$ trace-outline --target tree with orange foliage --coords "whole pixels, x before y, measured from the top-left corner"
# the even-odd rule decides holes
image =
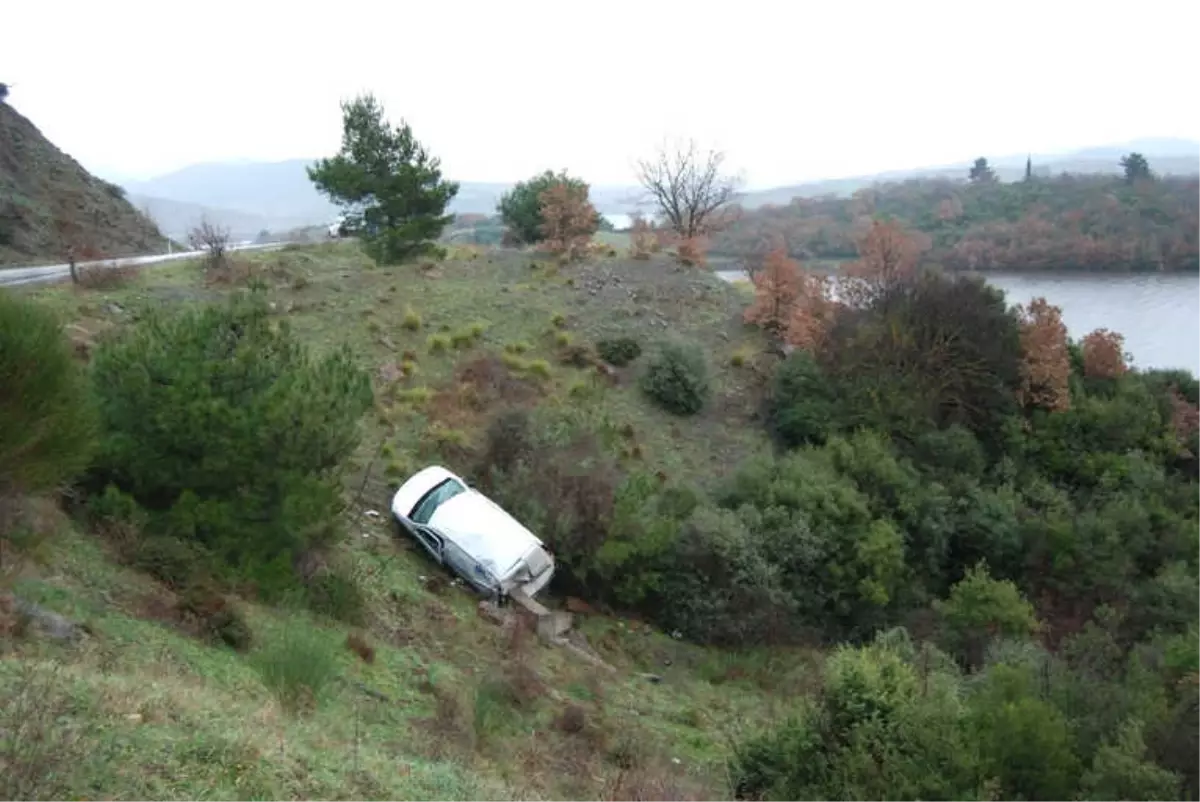
[[[853,308],[865,308],[897,286],[911,282],[916,276],[920,255],[929,247],[928,238],[908,231],[896,222],[874,220],[857,244],[859,259],[846,268],[842,291],[846,304]]]
[[[559,182],[544,190],[539,197],[542,220],[542,230],[546,247],[552,252],[570,261],[582,254],[586,248],[596,227],[597,212],[588,199],[588,188],[573,185],[566,182]]]
[[[828,278],[800,268],[799,290],[792,306],[784,337],[786,343],[802,350],[815,351],[821,347],[833,321],[838,305],[832,296],[832,284]]]
[[[1128,368],[1125,360],[1123,335],[1104,328],[1100,328],[1086,335],[1081,342],[1084,371],[1085,376],[1092,378],[1115,378],[1127,372]]]
[[[678,241],[676,248],[676,255],[680,263],[689,266],[698,266],[702,267],[706,265],[707,239],[700,235],[684,238]]]
[[[1021,344],[1022,350],[1021,383],[1017,398],[1022,405],[1039,407],[1052,411],[1062,411],[1070,408],[1069,376],[1071,371],[1067,329],[1062,321],[1060,308],[1049,304],[1043,296],[1032,300],[1028,307],[1018,307],[1017,312],[1021,322]]]
[[[657,250],[657,241],[653,225],[639,215],[633,218],[630,233],[630,254],[632,258],[640,260],[649,259],[652,253]]]
[[[782,247],[776,246],[765,256],[762,267],[753,274],[752,280],[755,290],[754,300],[744,313],[746,323],[757,325],[774,337],[783,338],[789,329],[794,307],[802,289],[803,278],[799,264],[790,258]]]

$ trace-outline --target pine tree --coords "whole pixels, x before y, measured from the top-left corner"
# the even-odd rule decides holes
[[[308,169],[308,175],[319,190],[344,209],[347,228],[362,237],[369,253],[378,261],[394,263],[428,248],[453,216],[445,214],[447,206],[457,193],[459,184],[443,180],[438,159],[430,156],[427,150],[414,138],[411,127],[403,121],[393,128],[384,118],[382,107],[371,93],[343,103],[343,138],[340,152],[332,158],[321,159]]]
[[[1032,163],[1031,156],[1027,156],[1027,163],[1026,163],[1024,179],[1027,182],[1032,181],[1033,177],[1032,168]]]

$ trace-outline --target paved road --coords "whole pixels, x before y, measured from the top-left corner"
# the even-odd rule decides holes
[[[68,278],[70,274],[69,264],[63,264],[29,267],[0,268],[0,286],[14,286],[49,282]],[[77,268],[103,267],[112,267],[118,265],[149,265],[204,256],[205,251],[188,251],[176,253],[77,263]],[[285,243],[260,244],[229,246],[229,251],[274,249],[282,247]]]

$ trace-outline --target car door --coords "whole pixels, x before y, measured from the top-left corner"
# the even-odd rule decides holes
[[[445,540],[439,533],[427,527],[418,524],[410,527],[416,539],[438,563],[444,563]]]
[[[497,588],[497,581],[486,568],[464,550],[451,541],[446,541],[443,552],[445,564],[461,577],[472,585],[478,590],[485,593],[494,593]]]

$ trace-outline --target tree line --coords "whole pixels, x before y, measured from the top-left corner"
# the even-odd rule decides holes
[[[1200,178],[1153,175],[1144,157],[1135,153],[1123,159],[1124,176],[1068,175],[1041,177],[1028,173],[1025,181],[1000,183],[983,158],[973,164],[967,182],[944,179],[918,179],[882,184],[857,191],[849,197],[794,198],[789,204],[748,210],[711,243],[714,254],[761,257],[780,238],[791,257],[805,259],[853,260],[856,255],[855,244],[875,219],[895,219],[928,242],[931,260],[953,270],[1008,271],[1090,270],[1095,271],[1195,271],[1199,269]]]

